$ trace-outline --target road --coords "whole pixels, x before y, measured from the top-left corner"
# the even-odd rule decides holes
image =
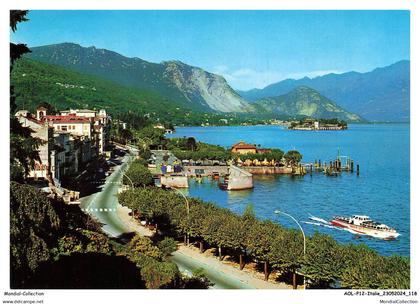
[[[92,194],[81,199],[81,208],[95,218],[104,225],[103,230],[109,235],[113,237],[117,237],[130,231],[124,224],[118,216],[116,212],[118,204],[117,195],[122,182],[123,172],[126,168],[130,159],[130,155],[126,155],[122,160],[122,165],[116,166],[114,172],[106,178],[105,183],[100,187],[101,191]]]
[[[127,166],[130,160],[130,156],[126,155],[122,160],[122,165],[116,166],[114,172],[106,178],[105,183],[100,188],[102,190],[86,197],[81,198],[81,208],[103,224],[103,230],[109,235],[113,237],[118,237],[126,233],[134,231],[128,227],[117,214],[118,203],[117,194],[122,182],[123,173]],[[248,289],[253,288],[236,278],[219,272],[210,265],[201,262],[176,250],[173,254],[172,260],[182,272],[191,274],[194,269],[203,268],[205,274],[211,282],[215,284],[212,288],[225,289]]]
[[[252,289],[255,287],[248,285],[244,282],[232,276],[227,275],[220,271],[216,268],[202,262],[196,259],[191,258],[191,256],[186,255],[179,251],[175,251],[172,255],[172,260],[178,267],[180,271],[189,275],[192,275],[192,270],[202,268],[205,276],[214,284],[213,288],[218,289]]]

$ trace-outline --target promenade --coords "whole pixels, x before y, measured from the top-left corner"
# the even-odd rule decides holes
[[[213,288],[226,289],[252,289],[256,288],[260,289],[282,289],[291,288],[291,286],[281,283],[276,283],[273,281],[264,281],[263,275],[250,269],[239,270],[237,265],[227,261],[219,261],[208,249],[205,253],[201,254],[197,248],[184,246],[183,244],[179,244],[177,251],[173,253],[172,261],[177,264],[179,268],[182,272],[189,273],[198,268],[202,268],[205,274],[214,285]],[[124,157],[123,164],[115,168],[115,170],[106,180],[104,185],[102,186],[101,191],[81,199],[81,208],[102,223],[104,232],[113,237],[118,237],[126,233],[134,232],[144,236],[152,236],[153,232],[143,226],[129,215],[130,209],[119,204],[116,196],[123,176],[122,171],[125,167],[129,157]]]

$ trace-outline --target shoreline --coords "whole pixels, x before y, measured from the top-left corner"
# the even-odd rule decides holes
[[[274,126],[285,127],[285,125],[281,124],[254,124],[244,125],[238,124],[234,124],[232,125],[210,125],[206,126],[196,125],[192,125],[174,126],[175,130],[174,133],[170,133],[175,135],[177,127],[178,128],[183,128],[200,127],[204,128],[213,127],[245,127],[266,126]],[[351,122],[347,124],[350,125],[378,125],[399,124],[410,124],[411,122],[410,121],[404,122],[406,121],[400,122],[378,122],[372,121],[370,122]]]

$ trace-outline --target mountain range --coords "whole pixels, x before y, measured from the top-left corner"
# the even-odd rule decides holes
[[[287,79],[270,85],[262,89],[255,89],[247,91],[239,91],[238,93],[247,100],[251,102],[264,98],[281,95],[301,86],[306,86],[316,90],[326,97],[334,101],[339,105],[348,111],[358,114],[364,118],[371,121],[409,121],[410,111],[410,62],[406,59],[385,67],[378,68],[366,73],[351,72],[340,74],[329,74],[313,78],[306,77],[301,79]]]
[[[185,110],[203,113],[241,113],[241,115],[254,115],[272,117],[296,117],[308,116],[320,118],[330,118],[334,117],[352,122],[363,120],[357,111],[349,112],[347,106],[353,108],[351,102],[338,102],[339,98],[331,97],[332,88],[325,93],[311,84],[307,85],[302,81],[289,80],[275,84],[264,89],[238,93],[232,89],[223,77],[179,61],[165,61],[161,63],[153,63],[137,58],[129,58],[115,52],[94,47],[85,47],[72,43],[61,43],[52,45],[33,47],[25,57],[31,60],[31,65],[35,66],[43,79],[41,70],[54,70],[54,75],[71,75],[72,83],[83,82],[88,77],[94,77],[103,86],[103,92],[107,91],[107,96],[114,95],[117,86],[131,100],[138,95],[141,102],[132,103],[127,100],[122,100],[122,104],[127,104],[130,110],[136,107],[142,107],[142,110],[156,109],[160,108]],[[61,90],[60,95],[69,105],[80,102],[67,90]],[[27,87],[30,87],[29,79],[18,75],[14,78]],[[341,85],[346,89],[351,85],[342,80],[336,87]],[[111,95],[107,90],[105,82],[110,82],[110,87],[114,88]],[[393,77],[386,77],[388,69],[382,76],[392,82]],[[379,98],[374,94],[367,94],[368,98]],[[354,100],[366,97],[361,93]],[[101,105],[117,102],[110,102],[105,99]],[[405,87],[404,82],[393,87]],[[42,67],[42,63],[48,65],[48,69]],[[379,85],[381,81],[376,81],[375,88]],[[20,73],[24,74],[25,70],[20,69]],[[49,81],[54,82],[53,76]],[[149,96],[145,101],[144,96]]]
[[[129,58],[112,51],[90,47],[85,47],[72,43],[58,44],[31,48],[32,53],[27,56],[35,60],[68,68],[81,73],[97,76],[117,83],[122,85],[155,92],[167,97],[179,105],[201,111],[212,110],[223,112],[250,112],[253,108],[231,88],[223,77],[207,72],[200,68],[190,66],[178,61],[167,61],[159,64],[150,62],[137,58]]]

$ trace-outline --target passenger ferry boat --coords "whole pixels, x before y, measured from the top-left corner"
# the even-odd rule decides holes
[[[400,234],[393,228],[389,227],[384,224],[372,221],[369,216],[363,215],[353,215],[351,218],[347,217],[337,216],[333,218],[330,222],[330,224],[343,228],[353,233],[361,234],[383,239],[393,239],[397,238]]]

